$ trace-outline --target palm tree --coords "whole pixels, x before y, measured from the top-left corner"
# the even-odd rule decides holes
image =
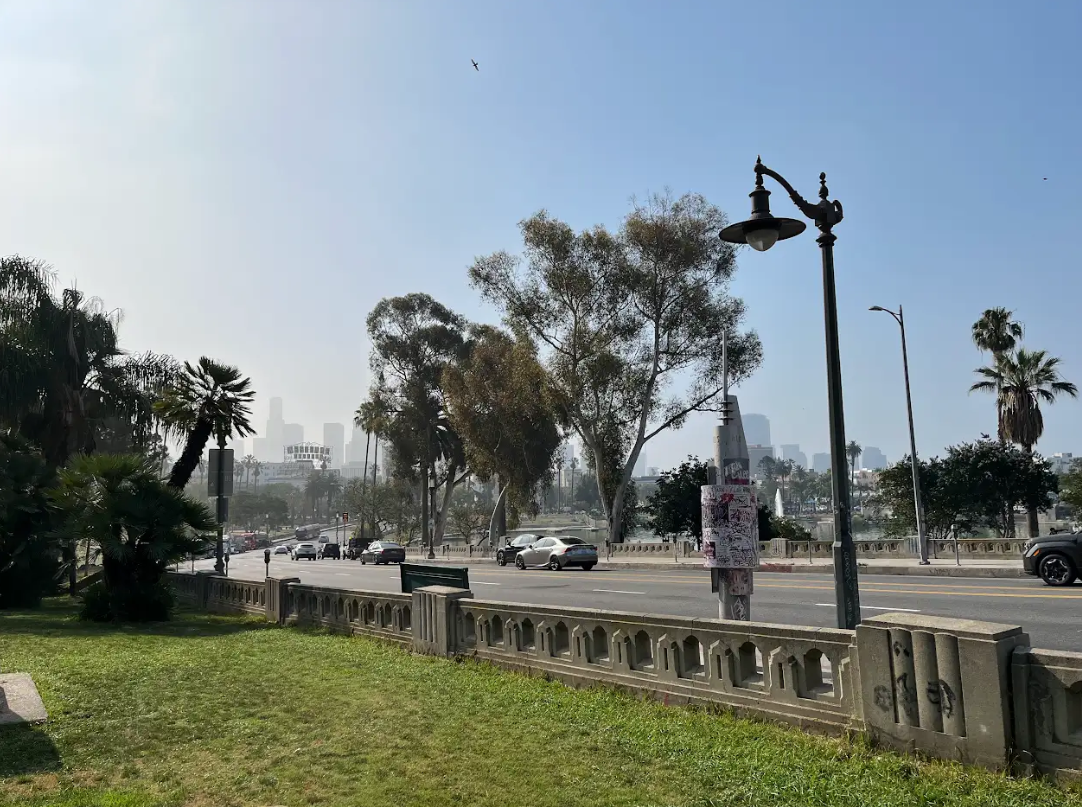
[[[1044,424],[1040,403],[1053,404],[1059,395],[1078,396],[1078,389],[1076,385],[1061,378],[1059,371],[1060,358],[1048,356],[1044,350],[1029,351],[1023,348],[1000,354],[993,366],[978,368],[975,372],[984,378],[971,386],[970,390],[996,393],[999,404],[998,430],[1003,439],[1020,445],[1029,454],[1043,434]],[[1038,536],[1037,508],[1031,505],[1028,509],[1028,525],[1030,537]]]
[[[114,451],[150,451],[158,422],[151,405],[163,386],[174,378],[177,366],[171,358],[154,354],[128,355],[118,345],[119,312],[106,311],[100,301],[70,287],[54,297],[52,270],[42,262],[15,256],[0,259],[0,420],[39,446],[50,467],[61,468],[74,453],[92,453],[102,442]]]
[[[1023,339],[1024,329],[1021,323],[1013,319],[1013,312],[1003,307],[996,307],[985,310],[981,316],[973,325],[971,329],[972,340],[977,348],[983,352],[989,352],[992,356],[992,365],[993,369],[1005,354],[1015,349],[1019,340]],[[1002,397],[996,389],[998,438],[1000,442],[1007,442],[1008,438],[1002,427],[1004,418]]]
[[[186,437],[185,445],[169,476],[169,485],[182,490],[191,477],[210,437],[216,437],[219,448],[224,449],[226,441],[233,436],[244,437],[255,433],[249,422],[251,403],[255,395],[248,378],[242,377],[238,368],[216,362],[203,356],[196,367],[185,361],[184,371],[154,407],[173,432]]]
[[[856,464],[862,453],[862,447],[855,440],[851,440],[846,447],[845,452],[848,458],[851,470],[850,498],[852,498],[852,490],[855,484],[855,476]]]
[[[260,461],[253,461],[251,469],[254,479],[254,483],[255,493],[258,493],[258,479],[261,474],[263,465]]]
[[[249,486],[251,470],[256,462],[257,461],[255,456],[251,454],[245,456],[240,463],[245,472],[245,489]]]
[[[157,620],[167,618],[170,600],[162,595],[165,590],[163,576],[168,565],[207,547],[207,540],[199,535],[216,529],[216,521],[205,506],[185,496],[182,490],[168,485],[160,478],[153,459],[138,455],[99,454],[78,457],[61,473],[56,498],[59,510],[66,518],[66,530],[83,536],[101,546],[106,608],[89,616],[100,619]]]

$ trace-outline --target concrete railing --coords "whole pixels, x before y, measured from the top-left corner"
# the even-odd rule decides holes
[[[169,573],[180,600],[210,611],[256,613],[282,625],[312,625],[385,639],[427,654],[469,656],[525,673],[555,677],[572,685],[606,684],[675,704],[713,704],[744,714],[829,733],[861,732],[884,746],[1003,769],[1082,778],[1082,654],[1031,649],[1027,634],[1018,626],[908,614],[887,614],[865,620],[855,631],[677,617],[479,600],[466,590],[436,586],[417,589],[411,595],[323,588],[284,578],[249,583],[206,574]]]

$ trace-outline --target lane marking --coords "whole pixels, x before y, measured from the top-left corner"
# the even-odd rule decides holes
[[[482,585],[500,586],[500,583],[492,582],[477,581],[473,581],[473,584]]]
[[[897,608],[893,608],[877,606],[872,606],[860,605],[862,610],[876,610],[896,612],[921,613],[920,609]],[[817,603],[816,606],[823,607],[836,607],[836,604],[832,603]]]
[[[641,595],[645,595],[646,592],[620,590],[594,589],[593,592],[600,593],[613,593],[620,594]]]

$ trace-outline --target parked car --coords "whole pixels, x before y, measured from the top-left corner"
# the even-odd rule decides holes
[[[290,548],[284,545],[280,545],[275,548],[274,553],[276,555],[287,554],[291,554]]]
[[[402,563],[405,559],[405,549],[397,543],[386,541],[378,541],[372,543],[361,553],[360,558],[363,565],[369,562],[376,564]]]
[[[510,536],[503,536],[504,545],[497,550],[496,561],[499,566],[504,566],[509,562],[513,562],[518,553],[529,546],[541,537],[535,534],[524,534],[511,540]]]
[[[318,556],[318,550],[316,544],[308,542],[299,543],[294,549],[293,554],[293,560],[299,560],[304,558],[315,561]]]
[[[324,559],[332,558],[337,560],[341,558],[340,544],[329,542],[322,545],[319,556]]]
[[[1023,553],[1023,569],[1027,574],[1040,576],[1045,583],[1052,586],[1065,586],[1073,584],[1082,568],[1082,534],[1060,533],[1060,534],[1040,536],[1028,542]]]
[[[547,568],[555,572],[571,566],[578,566],[588,571],[597,564],[598,556],[596,547],[578,538],[570,536],[555,536],[541,538],[516,554],[515,566],[520,569],[533,568]]]

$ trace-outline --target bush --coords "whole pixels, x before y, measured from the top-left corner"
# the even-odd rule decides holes
[[[145,621],[165,621],[169,619],[174,605],[173,593],[166,583],[159,581],[136,586],[131,585],[109,588],[102,582],[93,584],[84,591],[80,619],[97,622],[122,621],[132,622]]]
[[[0,431],[0,608],[37,606],[45,595],[55,593],[61,570],[59,544],[53,533],[53,521],[49,505],[48,491],[56,479],[39,452],[28,442],[8,431]]]

